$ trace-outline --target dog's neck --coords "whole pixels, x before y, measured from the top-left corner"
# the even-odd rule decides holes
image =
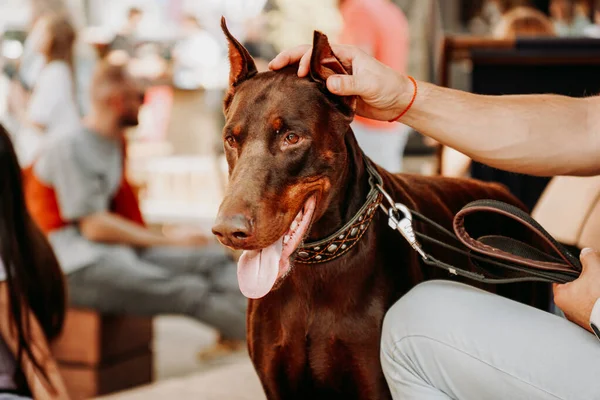
[[[340,175],[338,182],[332,182],[335,189],[331,196],[332,200],[327,210],[319,220],[314,223],[309,236],[309,240],[320,240],[332,234],[355,216],[366,201],[370,188],[368,180],[368,173],[365,167],[365,158],[350,127],[345,135],[345,144],[348,160],[343,170]]]

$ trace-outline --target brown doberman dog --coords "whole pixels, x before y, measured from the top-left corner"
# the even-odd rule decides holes
[[[335,97],[326,90],[325,81],[332,73],[346,73],[329,46],[326,36],[316,31],[309,78],[298,78],[295,68],[259,73],[249,53],[228,31],[223,20],[222,25],[229,42],[230,86],[223,105],[227,121],[222,135],[231,179],[212,231],[225,246],[245,250],[237,265],[240,289],[250,300],[247,320],[249,353],[269,400],[289,399],[354,399],[375,400],[391,398],[379,361],[381,328],[385,313],[403,294],[422,281],[435,278],[450,278],[447,272],[422,266],[416,254],[397,232],[389,228],[387,216],[376,208],[381,198],[372,183],[380,181],[393,198],[450,229],[454,213],[473,200],[488,198],[518,204],[501,186],[466,180],[391,174],[371,163],[362,153],[349,126],[354,114],[355,99]],[[541,308],[548,306],[548,285],[519,284],[499,287],[484,286],[489,290]],[[466,258],[452,256],[448,261],[463,266],[469,264]]]

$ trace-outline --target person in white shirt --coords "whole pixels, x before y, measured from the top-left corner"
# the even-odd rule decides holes
[[[70,21],[62,15],[49,15],[44,18],[43,24],[45,31],[38,41],[38,52],[44,56],[45,63],[35,81],[29,102],[21,117],[23,127],[16,137],[16,147],[21,165],[25,167],[32,163],[45,139],[49,136],[73,131],[80,126],[80,116],[76,99],[76,92],[73,65],[73,55],[76,33]]]
[[[184,89],[192,90],[202,88],[212,89],[214,86],[219,84],[219,68],[222,58],[221,49],[216,39],[208,32],[201,27],[197,19],[192,15],[188,15],[184,17],[182,24],[183,36],[173,50],[174,64],[174,82],[177,87]]]
[[[561,399],[600,399],[600,252],[586,248],[580,255],[584,269],[579,279],[567,284],[554,286],[554,300],[567,319],[465,285],[452,282],[432,281],[417,286],[397,302],[388,312],[382,328],[381,357],[383,369],[394,399],[442,400],[451,399],[472,400]],[[354,75],[328,77],[327,87],[334,95],[357,96],[357,113],[365,117],[386,121],[402,116],[401,121],[418,131],[484,164],[513,172],[534,175],[600,175],[600,97],[574,98],[552,95],[481,96],[416,81],[382,64],[354,46],[333,46],[334,53]],[[306,76],[309,70],[311,50],[309,46],[301,46],[278,55],[269,66],[273,70],[299,61],[298,76]]]

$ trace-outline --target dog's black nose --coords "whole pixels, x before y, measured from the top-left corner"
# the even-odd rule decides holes
[[[233,214],[235,215],[227,216],[219,215],[215,224],[212,229],[213,234],[225,245],[236,248],[243,247],[249,240],[252,237],[253,231],[251,222],[248,218],[241,214]]]

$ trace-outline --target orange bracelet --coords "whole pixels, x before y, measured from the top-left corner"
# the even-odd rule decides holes
[[[418,92],[418,86],[416,81],[412,76],[408,76],[409,80],[410,79],[414,86],[414,92],[411,100],[407,107],[396,118],[389,121],[390,122],[396,122],[401,118],[410,110],[414,103],[416,99]]]

